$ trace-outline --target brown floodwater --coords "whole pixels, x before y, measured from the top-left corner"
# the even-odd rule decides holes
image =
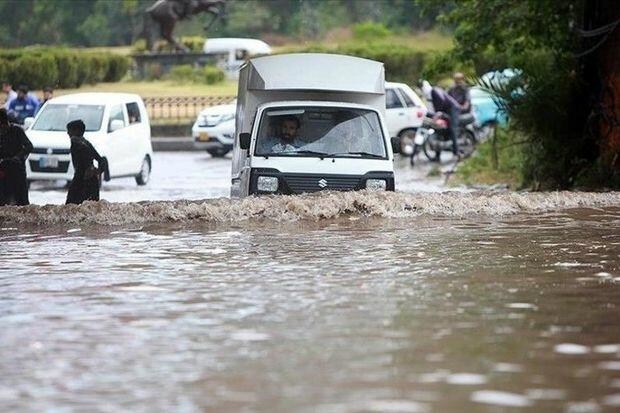
[[[87,412],[440,412],[540,412],[591,413],[620,411],[620,206],[560,209],[542,207],[510,214],[428,214],[409,204],[410,217],[401,218],[347,211],[322,219],[271,219],[267,217],[221,220],[192,219],[200,212],[158,220],[124,219],[122,225],[96,225],[101,209],[86,225],[56,218],[68,209],[13,209],[0,215],[0,401],[3,411]],[[18,215],[39,216],[44,226]],[[68,217],[85,210],[72,209]]]

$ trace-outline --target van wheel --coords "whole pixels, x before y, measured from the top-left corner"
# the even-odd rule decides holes
[[[207,149],[206,151],[213,157],[224,157],[229,151],[228,149],[222,148],[215,148],[211,149]]]
[[[144,158],[140,171],[135,177],[136,183],[141,186],[146,185],[148,182],[150,178],[151,168],[151,164],[150,159],[148,156]]]

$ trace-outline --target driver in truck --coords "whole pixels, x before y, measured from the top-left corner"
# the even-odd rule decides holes
[[[302,146],[306,144],[302,139],[298,137],[298,131],[300,127],[300,121],[296,116],[288,115],[281,118],[279,131],[280,131],[279,137],[269,137],[263,144],[264,151],[273,153],[294,152]]]

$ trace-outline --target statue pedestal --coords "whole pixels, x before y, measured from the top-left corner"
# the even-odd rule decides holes
[[[228,56],[228,52],[218,53],[201,53],[190,52],[186,53],[152,53],[132,54],[135,64],[133,71],[134,77],[138,79],[144,79],[152,77],[159,77],[169,72],[172,67],[182,65],[191,65],[197,67],[202,67],[208,65],[216,66],[222,69],[226,67]]]

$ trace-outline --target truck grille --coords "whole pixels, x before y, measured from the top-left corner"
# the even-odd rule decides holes
[[[60,173],[66,173],[68,170],[70,162],[68,161],[59,161],[58,167],[53,168],[51,167],[41,168],[38,161],[30,161],[30,167],[32,172],[37,172]]]
[[[360,177],[341,176],[309,175],[300,176],[283,174],[281,178],[292,193],[316,192],[323,190],[327,190],[348,191],[357,189],[360,185]]]

